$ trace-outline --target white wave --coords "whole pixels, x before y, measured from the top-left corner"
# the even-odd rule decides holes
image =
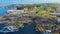
[[[7,26],[9,27],[5,27],[1,30],[0,31],[1,32],[8,33],[6,32],[11,32],[18,31],[18,28],[17,28],[13,26]]]

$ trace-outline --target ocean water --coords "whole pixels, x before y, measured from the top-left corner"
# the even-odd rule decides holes
[[[7,13],[7,10],[9,9],[5,8],[0,8],[0,16],[2,16]]]
[[[6,33],[0,32],[0,34],[44,34],[42,32],[36,31],[35,27],[32,25],[24,25],[24,27],[20,29],[19,30],[19,31],[14,32],[10,32]],[[11,10],[7,8],[0,8],[0,16],[2,16],[6,14],[7,14],[7,10]],[[5,25],[6,24],[0,24],[0,28],[2,29]]]
[[[58,23],[60,23],[60,17],[58,17]]]

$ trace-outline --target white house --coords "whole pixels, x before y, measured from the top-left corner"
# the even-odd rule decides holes
[[[19,14],[24,13],[24,10],[8,10],[7,13],[10,14]]]

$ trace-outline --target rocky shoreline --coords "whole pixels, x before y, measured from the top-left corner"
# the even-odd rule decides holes
[[[47,29],[50,30],[52,30],[53,26],[57,25],[56,22],[57,24],[57,20],[55,19],[44,18],[40,16],[34,16],[31,15],[27,16],[21,16],[23,17],[19,16],[2,16],[0,20],[1,21],[6,21],[6,26],[14,26],[18,28],[20,28],[24,26],[23,24],[34,24],[34,25],[38,31],[43,32]],[[54,30],[55,30],[55,29],[54,28]]]

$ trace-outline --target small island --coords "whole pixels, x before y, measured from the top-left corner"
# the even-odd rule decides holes
[[[19,29],[19,28],[23,28],[24,26],[24,24],[28,24],[29,25],[33,24],[33,25],[37,31],[44,32],[47,30],[51,30],[51,32],[55,34],[55,33],[59,33],[60,32],[60,28],[58,26],[60,25],[57,21],[57,18],[59,17],[56,17],[60,15],[55,15],[57,8],[60,8],[57,6],[53,6],[56,4],[52,5],[54,4],[43,5],[45,4],[30,4],[32,5],[26,4],[28,5],[17,6],[13,6],[13,8],[16,7],[18,8],[15,10],[8,10],[6,15],[2,16],[0,16],[0,24],[4,23],[5,21],[5,26],[13,26]],[[9,8],[9,7],[8,6],[8,8]]]

